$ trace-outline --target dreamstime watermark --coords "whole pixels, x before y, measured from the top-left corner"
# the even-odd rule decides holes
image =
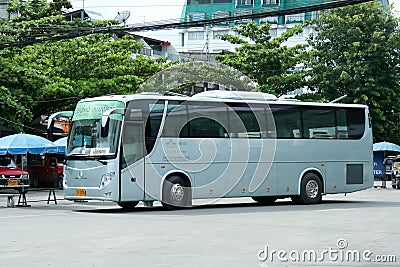
[[[351,249],[346,239],[338,239],[336,243],[336,247],[331,247],[321,250],[308,249],[300,250],[279,250],[271,249],[266,245],[264,249],[257,251],[257,259],[261,262],[260,266],[266,266],[266,262],[286,262],[301,263],[330,262],[353,263],[359,262],[374,263],[395,263],[397,259],[396,255],[380,255],[376,254],[370,249]]]

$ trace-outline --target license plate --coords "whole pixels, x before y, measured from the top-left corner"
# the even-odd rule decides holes
[[[19,184],[18,180],[8,180],[8,186],[18,186]]]
[[[86,196],[86,190],[84,189],[76,189],[76,196]]]

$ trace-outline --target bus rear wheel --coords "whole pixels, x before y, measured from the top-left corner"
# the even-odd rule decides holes
[[[179,176],[171,176],[164,182],[163,189],[163,197],[162,204],[166,209],[170,210],[183,208],[191,206],[191,192],[190,185],[188,186],[183,178]]]
[[[126,210],[132,210],[136,207],[139,202],[137,201],[133,201],[129,202],[121,202],[117,204],[123,209]]]
[[[322,183],[319,176],[314,173],[307,173],[303,178],[301,182],[300,189],[300,195],[298,196],[293,196],[291,197],[293,201],[293,202],[301,204],[316,204],[321,202],[322,198]]]
[[[253,200],[259,203],[264,205],[268,205],[272,204],[278,199],[277,197],[269,196],[261,196],[257,197],[252,197]]]

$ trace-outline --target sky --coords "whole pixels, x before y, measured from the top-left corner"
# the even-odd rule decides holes
[[[115,19],[118,13],[126,10],[130,10],[130,16],[126,23],[128,24],[143,23],[152,21],[156,21],[174,19],[179,19],[181,16],[183,6],[186,0],[108,0],[70,0],[74,8],[79,9],[83,7],[88,10],[101,13],[104,19]],[[164,31],[146,32],[142,32],[139,34],[170,42],[176,46],[180,43],[179,38],[179,34],[177,30],[162,30]]]
[[[117,13],[126,10],[130,10],[131,15],[127,22],[128,24],[139,23],[169,19],[175,19],[180,18],[183,5],[186,0],[111,0],[70,0],[75,9],[85,7],[85,9],[102,13],[103,17],[106,19],[114,19],[117,15]]]
[[[394,8],[397,14],[394,14],[398,17],[399,17],[400,9],[400,0],[389,0],[389,3],[394,5]]]
[[[154,21],[173,19],[177,19],[181,17],[182,10],[185,0],[105,0],[71,0],[72,5],[77,9],[84,7],[85,9],[101,13],[105,19],[113,19],[117,16],[118,12],[129,10],[131,14],[126,24],[144,23]],[[167,31],[145,32],[141,34],[163,40],[168,40],[174,45],[180,44],[179,43],[178,31],[174,30]],[[400,0],[389,0],[389,3],[393,3],[397,12],[395,15],[399,17],[400,11]]]

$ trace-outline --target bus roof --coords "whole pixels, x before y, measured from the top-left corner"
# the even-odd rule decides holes
[[[128,95],[108,95],[97,97],[83,99],[78,102],[103,101],[113,101],[127,102],[139,99],[153,99],[176,100],[191,101],[195,100],[199,101],[244,103],[242,102],[257,104],[285,104],[305,106],[316,106],[349,107],[367,108],[367,106],[362,104],[353,104],[331,103],[309,102],[294,101],[291,99],[281,99],[269,94],[258,92],[245,92],[235,91],[234,95],[231,91],[224,91],[227,92],[231,92],[230,96],[224,97],[221,93],[213,94],[206,94],[200,93],[191,97],[187,96],[169,96],[151,92]]]

